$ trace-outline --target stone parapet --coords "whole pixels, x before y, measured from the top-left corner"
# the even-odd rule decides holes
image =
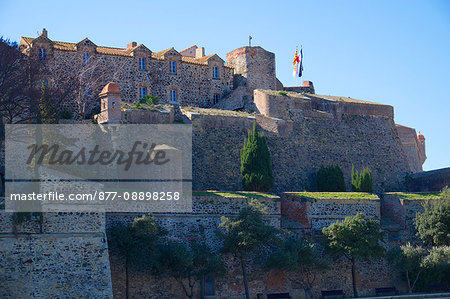
[[[281,197],[281,206],[283,218],[282,227],[288,229],[299,230],[305,233],[311,233],[316,234],[321,232],[324,227],[328,227],[331,224],[338,221],[342,221],[345,217],[354,216],[358,213],[362,213],[368,218],[380,221],[380,201],[379,197],[373,194],[359,193],[330,193],[286,192]]]

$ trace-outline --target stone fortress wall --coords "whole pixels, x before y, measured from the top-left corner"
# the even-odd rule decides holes
[[[113,298],[110,264],[105,228],[105,215],[98,213],[43,213],[42,226],[37,219],[14,226],[13,213],[1,212],[0,217],[0,297],[9,298]]]
[[[241,190],[240,161],[240,150],[250,128],[255,121],[267,139],[267,143],[271,154],[274,179],[274,192],[298,190],[315,190],[315,175],[321,166],[336,164],[342,168],[346,179],[347,190],[350,190],[350,176],[352,164],[358,169],[369,167],[372,171],[375,191],[380,192],[384,190],[398,190],[402,188],[403,182],[408,171],[402,147],[392,119],[388,117],[342,114],[342,119],[297,117],[295,121],[273,118],[262,115],[253,116],[249,114],[233,112],[228,113],[212,110],[195,109],[186,113],[193,125],[193,189],[198,190],[216,189],[223,190]]]
[[[220,216],[235,217],[243,207],[254,199],[268,207],[268,214],[264,216],[273,226],[301,235],[315,233],[324,226],[360,212],[367,217],[380,221],[380,199],[374,194],[373,198],[357,197],[348,198],[350,193],[342,193],[341,198],[320,193],[318,198],[305,200],[305,193],[285,193],[280,196],[263,197],[247,192],[224,192],[209,191],[193,193],[193,213],[154,214],[155,220],[169,232],[169,239],[182,242],[196,241],[203,242],[216,249],[220,242],[215,232],[221,221]],[[361,295],[374,295],[376,288],[395,284],[399,290],[406,287],[400,279],[400,274],[384,260],[358,262],[357,288]],[[293,298],[303,298],[300,286],[290,282],[287,276],[296,274],[275,271],[269,273],[250,261],[248,268],[250,290],[252,294],[289,292]],[[144,272],[130,271],[130,297],[147,297],[151,295],[160,298],[179,298],[180,288],[176,282],[167,277],[152,277]],[[320,290],[327,289],[343,289],[346,294],[352,294],[351,271],[345,260],[338,260],[328,270],[318,274],[314,289],[314,297],[320,297]],[[229,255],[224,257],[228,270],[226,277],[215,277],[215,290],[216,298],[236,298],[243,295],[242,277],[239,262]],[[115,298],[124,298],[124,262],[110,249],[112,279]],[[106,218],[106,228],[109,232],[114,225],[132,222],[134,218],[142,214],[122,213],[107,213]],[[202,293],[199,285],[196,290],[198,296]],[[164,285],[157,282],[164,278]]]
[[[380,201],[379,197],[375,195],[361,194],[358,197],[351,193],[323,194],[324,193],[291,192],[287,192],[282,195],[281,205],[283,218],[283,227],[287,228],[290,230],[316,235],[321,233],[322,229],[337,221],[341,221],[349,215],[355,215],[362,212],[366,217],[380,222]]]
[[[348,190],[352,164],[358,169],[368,167],[372,170],[375,192],[394,191],[403,188],[406,174],[421,170],[423,159],[412,160],[414,149],[421,152],[420,143],[410,151],[410,140],[403,139],[393,120],[393,107],[346,98],[316,95],[312,82],[307,81],[302,87],[285,87],[276,79],[274,54],[259,47],[243,47],[229,53],[226,66],[216,55],[204,56],[204,50],[195,46],[179,53],[172,48],[154,54],[144,46],[132,43],[122,49],[99,47],[86,39],[77,44],[53,42],[44,33],[36,39],[22,38],[21,49],[32,57],[37,57],[39,48],[48,49],[48,60],[42,63],[44,74],[55,75],[54,71],[79,72],[83,67],[82,53],[91,53],[92,65],[103,75],[89,82],[95,96],[106,83],[113,80],[119,86],[124,102],[130,102],[138,98],[139,87],[147,87],[149,94],[158,96],[163,103],[169,103],[170,90],[177,90],[184,121],[193,124],[193,189],[198,190],[242,190],[240,171],[240,149],[254,121],[266,137],[272,159],[275,184],[273,191],[281,196],[258,198],[269,206],[269,215],[265,217],[274,225],[301,234],[314,234],[328,224],[360,212],[371,218],[381,221],[384,209],[390,205],[407,219],[410,213],[387,197],[385,206],[383,198],[321,198],[307,201],[301,196],[284,192],[299,190],[314,190],[315,175],[321,165],[338,164],[343,169]],[[16,294],[21,288],[36,297],[57,296],[62,293],[82,297],[124,298],[123,262],[107,246],[107,235],[114,224],[131,222],[139,214],[127,213],[110,213],[106,215],[70,214],[44,214],[43,228],[34,220],[20,226],[14,236],[11,216],[3,213],[0,222],[0,264],[10,266],[0,269],[0,281],[8,282],[0,288],[0,295]],[[234,217],[252,196],[229,196],[207,193],[193,196],[193,213],[155,214],[156,221],[169,230],[170,239],[183,241],[194,240],[206,240],[213,248],[220,244],[214,233],[222,215]],[[374,294],[374,288],[390,285],[402,286],[398,274],[384,260],[358,264],[357,280],[361,295]],[[290,292],[296,299],[301,296],[300,287],[289,283],[286,273],[268,273],[250,265],[251,293]],[[160,298],[172,298],[180,295],[179,287],[172,283],[168,286],[143,273],[131,273],[131,296],[142,298],[150,295]],[[347,295],[351,293],[350,267],[341,260],[318,277],[316,292],[325,286],[331,289],[343,289]],[[229,271],[227,278],[216,278],[216,297],[238,297],[243,293],[238,262],[227,256]],[[163,112],[153,111],[122,111],[121,116],[123,123],[173,123],[173,108]],[[177,75],[169,72],[169,61],[178,61]],[[212,66],[219,66],[220,79],[212,78]],[[139,60],[147,57],[145,70],[139,70]],[[214,105],[214,93],[220,94],[221,100]],[[91,106],[97,105],[97,97],[91,96]],[[399,231],[408,231],[411,226],[399,227]],[[214,109],[201,109],[215,105]],[[30,276],[36,283],[29,283]]]
[[[35,220],[18,225],[16,235],[11,214],[2,213],[0,220],[0,264],[9,266],[0,269],[0,295],[17,297],[16,295],[44,298],[61,296],[83,298],[124,298],[124,262],[112,248],[108,248],[107,239],[112,227],[117,224],[131,223],[134,218],[143,215],[138,213],[44,213],[42,226]],[[268,207],[265,217],[273,226],[301,235],[316,235],[319,230],[329,224],[360,212],[367,217],[380,221],[383,228],[383,210],[392,200],[389,194],[379,197],[375,195],[348,193],[283,193],[281,197],[247,192],[226,192],[206,191],[193,194],[193,213],[154,213],[155,221],[168,231],[169,239],[182,242],[196,241],[205,242],[213,248],[221,244],[215,232],[221,221],[221,216],[235,217],[243,207],[254,199]],[[394,285],[404,291],[405,286],[396,270],[384,260],[359,261],[357,276],[358,291],[363,295],[374,295],[374,288]],[[267,272],[251,262],[248,267],[251,294],[289,292],[293,298],[301,298],[302,292],[300,287],[289,281],[288,276],[296,274],[281,272]],[[143,272],[130,270],[130,297],[179,298],[180,288],[176,282],[164,277],[153,277]],[[334,263],[330,269],[319,273],[313,291],[316,297],[324,288],[341,289],[347,294],[352,294],[349,264],[341,260]],[[226,277],[215,277],[216,298],[240,297],[243,291],[242,280],[238,261],[230,256],[224,256],[229,273]],[[420,209],[422,200],[409,200],[406,209],[395,217],[409,220],[413,214]],[[398,226],[404,239],[388,242],[389,246],[406,241],[412,234],[411,226]],[[196,290],[200,295],[201,289],[199,285]],[[164,278],[165,284],[158,283]]]

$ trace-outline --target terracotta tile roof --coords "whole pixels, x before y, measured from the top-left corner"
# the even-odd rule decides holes
[[[102,90],[99,95],[107,94],[108,93],[119,93],[120,95],[120,91],[118,85],[114,82],[109,82]]]
[[[138,46],[131,48],[118,48],[97,46],[96,49],[99,54],[109,55],[124,56],[131,57],[131,52],[140,46],[139,44]],[[208,60],[216,54],[212,54],[199,58],[195,58],[186,56],[182,56],[181,58],[183,62],[200,65],[207,65]],[[55,49],[63,51],[76,51],[76,43],[63,42],[57,41],[53,41],[54,50]],[[164,60],[163,56],[168,52],[175,49],[173,47],[159,52],[152,52],[152,58],[158,60]],[[35,38],[23,37],[21,38],[30,46],[34,39]],[[232,68],[228,66],[224,67]]]
[[[171,47],[173,48],[171,48],[158,52],[156,52],[152,53],[152,58],[161,59],[163,59],[163,55],[175,48]]]
[[[191,46],[179,52],[180,53],[187,51],[195,47],[196,48],[198,48],[197,45],[192,45],[194,46]]]

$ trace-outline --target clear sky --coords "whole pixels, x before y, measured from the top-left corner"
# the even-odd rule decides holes
[[[425,135],[428,158],[424,165],[425,171],[450,166],[450,1],[446,0],[326,1],[194,1],[81,1],[40,1],[0,0],[0,35],[19,42],[20,36],[36,37],[45,26],[51,40],[77,42],[88,36],[96,45],[122,47],[133,40],[144,44],[154,52],[172,47],[182,50],[194,44],[206,47],[206,54],[218,53],[225,61],[226,52],[248,44],[248,36],[253,35],[252,45],[258,45],[276,54],[277,76],[286,86],[300,84],[292,76],[292,63],[295,47],[303,44],[304,60],[304,79],[313,81],[318,94],[345,96],[393,105],[397,123],[413,127]]]

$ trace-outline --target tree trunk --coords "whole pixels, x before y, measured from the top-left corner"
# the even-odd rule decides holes
[[[356,285],[355,276],[355,260],[353,256],[352,255],[351,262],[352,278],[353,291],[355,299],[357,297],[358,297]]]
[[[243,277],[243,281],[245,290],[245,293],[246,299],[250,299],[250,297],[248,287],[247,281],[246,268],[245,257],[241,257],[241,265]]]
[[[125,258],[125,273],[126,277],[125,282],[126,284],[125,289],[126,293],[125,296],[126,294],[126,299],[130,298],[129,297],[129,281],[128,264],[128,258]]]
[[[305,287],[303,288],[305,295],[305,299],[310,299],[312,298],[311,295],[310,289],[311,290],[309,287]]]
[[[409,273],[410,272],[406,271],[406,275],[408,287],[408,293],[411,294],[412,294],[412,289],[410,280],[409,275]]]

